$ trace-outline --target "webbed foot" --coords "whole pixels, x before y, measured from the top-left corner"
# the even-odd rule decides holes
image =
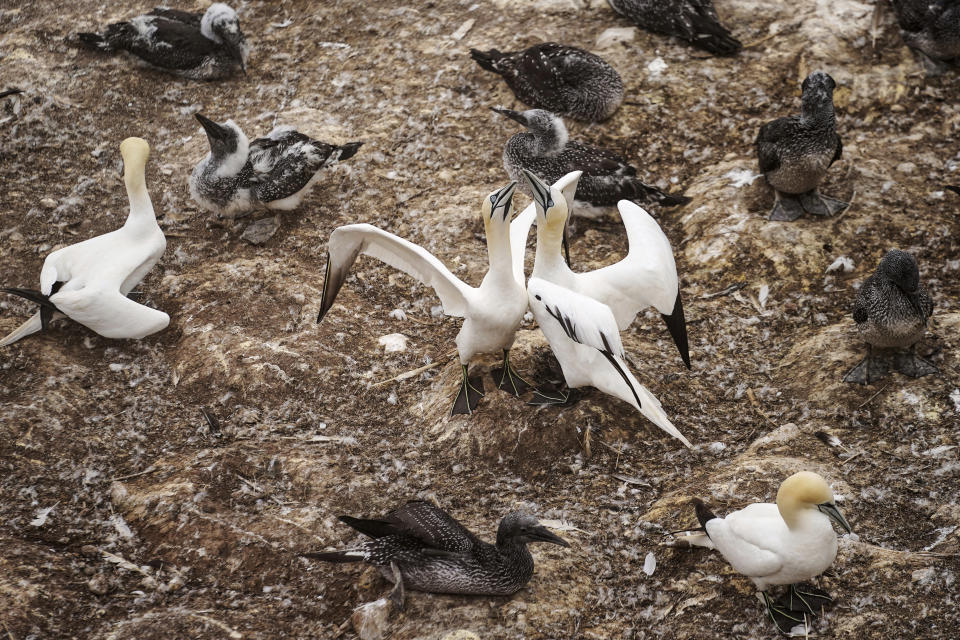
[[[784,599],[777,603],[783,605],[788,609],[794,612],[805,613],[816,616],[820,614],[823,608],[832,603],[833,599],[827,592],[806,583],[791,584]]]
[[[804,211],[813,215],[826,216],[830,216],[839,213],[848,207],[849,203],[824,196],[813,190],[799,196],[800,203]]]
[[[849,383],[860,384],[865,385],[883,378],[887,376],[889,367],[888,363],[884,358],[876,357],[870,352],[860,363],[844,376],[843,381]]]
[[[793,611],[783,606],[778,603],[774,603],[766,592],[762,592],[763,598],[766,605],[768,616],[773,622],[779,632],[786,635],[790,633],[791,629],[798,624],[805,624],[805,616],[803,612]]]
[[[576,402],[577,398],[571,389],[564,387],[559,387],[548,383],[536,388],[531,399],[527,404],[534,406],[571,406]]]
[[[472,414],[477,407],[484,394],[483,382],[481,377],[469,377],[467,371],[467,365],[462,365],[462,382],[452,410],[452,415],[465,414]]]
[[[769,217],[770,221],[794,221],[803,215],[804,209],[796,198],[788,195],[778,193],[776,201]]]
[[[504,354],[503,367],[492,369],[492,374],[497,384],[497,388],[519,397],[524,394],[533,387],[512,369],[510,364],[509,355],[509,350],[504,350]]]
[[[916,355],[910,352],[903,352],[895,355],[892,359],[891,366],[894,370],[910,377],[917,378],[932,374],[939,373],[939,369],[927,360]]]

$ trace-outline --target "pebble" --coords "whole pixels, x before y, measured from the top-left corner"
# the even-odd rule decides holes
[[[51,198],[43,198],[39,201],[41,206],[50,209],[56,208],[57,204],[55,200]]]
[[[96,595],[105,595],[109,590],[110,585],[108,579],[102,574],[98,574],[90,579],[87,584],[89,590]]]

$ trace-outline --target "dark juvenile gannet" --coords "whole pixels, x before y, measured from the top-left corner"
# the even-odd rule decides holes
[[[802,110],[799,116],[782,117],[767,123],[761,127],[755,142],[760,169],[769,185],[776,190],[776,201],[770,215],[770,220],[791,221],[800,217],[804,211],[811,214],[825,216],[837,213],[847,207],[848,203],[819,195],[817,188],[829,168],[842,155],[842,142],[837,134],[833,98],[835,83],[831,76],[821,71],[810,73],[802,84]]]
[[[500,521],[495,545],[484,542],[444,511],[426,502],[413,501],[379,519],[371,520],[340,516],[341,521],[372,539],[355,548],[339,551],[302,554],[303,556],[331,562],[365,562],[377,567],[387,579],[395,584],[390,597],[402,609],[405,589],[437,593],[502,596],[512,594],[528,583],[534,571],[534,561],[526,545],[532,542],[547,542],[569,548],[568,543],[548,530],[533,516],[520,512],[511,512]]]
[[[107,338],[141,338],[164,329],[169,323],[169,315],[137,303],[126,297],[158,261],[165,250],[166,240],[158,224],[146,186],[144,172],[150,146],[141,138],[128,138],[119,145],[124,165],[124,180],[130,204],[130,212],[124,225],[120,229],[57,250],[46,257],[41,272],[39,290],[11,288],[2,291],[23,297],[39,304],[42,309],[0,342],[0,346],[11,344],[21,338],[46,328],[50,321],[64,315]]]
[[[211,151],[195,168],[190,179],[190,191],[193,198],[202,208],[224,217],[232,217],[249,212],[259,205],[271,210],[291,210],[297,207],[319,178],[319,173],[322,168],[354,156],[363,142],[334,145],[314,140],[288,126],[275,127],[267,136],[249,142],[242,130],[230,119],[220,125],[198,113],[196,117],[205,130]]]
[[[201,80],[213,80],[229,76],[238,68],[245,74],[249,47],[241,30],[236,12],[226,4],[214,3],[202,14],[158,7],[147,14],[138,16],[126,21],[108,25],[104,34],[90,33],[78,33],[79,39],[88,45],[105,52],[126,51],[156,68],[189,78]]]
[[[643,28],[653,32],[676,36],[698,47],[717,55],[732,55],[739,52],[742,46],[719,21],[718,16],[711,0],[607,0],[611,7],[617,12]]]
[[[535,45],[521,51],[503,53],[496,49],[485,51],[470,49],[471,56],[482,68],[502,76],[518,100],[534,108],[543,109],[582,121],[601,121],[610,117],[622,103],[624,91],[623,82],[616,70],[600,57],[580,48],[549,42]]]
[[[579,170],[582,174],[576,192],[572,214],[590,217],[605,213],[621,200],[655,201],[665,206],[688,204],[690,198],[668,194],[655,187],[644,184],[636,176],[637,170],[623,158],[614,152],[569,140],[567,130],[561,118],[547,111],[537,109],[520,112],[495,107],[493,110],[522,124],[528,130],[511,136],[505,147],[503,157],[504,167],[511,178],[520,182],[524,191],[530,193],[523,172],[530,171],[547,183],[555,182],[568,173]]]
[[[904,42],[914,50],[920,53],[928,69],[935,73],[944,72],[946,65],[960,66],[960,3],[956,0],[892,0]]]
[[[440,299],[445,315],[464,318],[463,326],[455,339],[461,365],[462,381],[453,406],[452,414],[469,414],[475,410],[484,391],[481,377],[468,377],[468,366],[477,354],[503,352],[503,368],[493,372],[499,388],[520,397],[529,387],[510,366],[509,351],[527,308],[527,297],[521,272],[519,279],[515,276],[511,254],[510,221],[515,183],[511,183],[483,199],[481,211],[487,239],[489,269],[476,289],[454,276],[437,258],[421,247],[369,224],[354,224],[338,228],[330,235],[322,301],[318,319],[319,323],[333,304],[354,262],[361,253],[374,257],[433,287]]]
[[[736,571],[750,578],[761,592],[770,618],[781,632],[788,633],[793,626],[803,622],[803,614],[815,614],[823,604],[833,601],[825,592],[801,583],[817,576],[830,567],[836,556],[838,545],[831,521],[835,522],[850,534],[853,529],[836,506],[832,490],[823,478],[815,473],[803,471],[795,474],[783,481],[777,493],[776,503],[754,503],[721,519],[714,515],[701,500],[695,500],[697,517],[703,533],[682,537],[691,544],[718,550]],[[775,603],[768,594],[770,587],[790,584],[787,599]]]
[[[858,291],[853,313],[859,334],[868,344],[868,356],[843,378],[845,382],[865,384],[884,377],[890,367],[910,377],[919,377],[939,371],[930,362],[910,352],[909,348],[923,337],[928,319],[933,312],[933,302],[925,288],[920,284],[918,267],[913,255],[899,250],[891,250],[882,259],[874,274],[867,278]],[[874,354],[874,347],[894,350],[887,354]]]

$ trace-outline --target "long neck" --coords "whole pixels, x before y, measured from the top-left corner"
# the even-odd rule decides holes
[[[562,256],[563,224],[555,222],[551,224],[546,221],[539,215],[537,229],[537,240],[533,275],[537,276],[566,266]]]
[[[130,211],[124,226],[136,229],[150,229],[158,227],[155,214],[149,194],[146,187],[144,172],[142,168],[132,167],[125,172],[124,179],[130,206]]]
[[[534,567],[533,557],[528,548],[526,543],[518,542],[513,538],[505,540],[498,539],[496,546],[502,557],[507,563],[511,570],[511,579],[521,586],[529,580],[533,573]]]
[[[486,236],[490,273],[495,278],[513,278],[512,257],[509,234],[509,223],[489,222],[486,225]]]

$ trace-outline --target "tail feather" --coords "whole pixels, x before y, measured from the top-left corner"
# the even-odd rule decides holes
[[[742,48],[741,42],[732,36],[729,30],[711,17],[698,15],[690,18],[696,33],[691,43],[715,55],[725,56],[737,54]]]
[[[0,341],[0,347],[10,345],[24,337],[40,331],[42,328],[41,316],[39,312],[23,323],[12,332]]]
[[[49,300],[49,296],[43,294],[38,290],[10,287],[12,288],[0,288],[0,291],[26,299],[39,305],[42,307],[46,307],[55,311],[57,310],[56,306]]]
[[[501,71],[497,64],[503,55],[498,49],[492,49],[486,52],[476,49],[470,49],[470,53],[473,60],[477,62],[481,68],[499,74]]]
[[[362,519],[344,515],[339,517],[339,520],[354,529],[372,538],[379,538],[398,533],[391,523],[385,521],[372,519]]]
[[[23,90],[16,88],[13,88],[1,91],[0,92],[0,98],[3,98],[9,96],[23,93]]]
[[[706,532],[706,523],[718,517],[715,514],[711,512],[704,502],[698,498],[694,498],[693,500],[697,517],[703,531]]]
[[[360,562],[366,560],[366,555],[363,551],[349,550],[343,550],[339,551],[300,553],[299,556],[328,562],[341,563],[347,563]]]
[[[77,34],[80,41],[90,47],[99,50],[109,52],[114,50],[102,35],[95,33],[84,32]]]

